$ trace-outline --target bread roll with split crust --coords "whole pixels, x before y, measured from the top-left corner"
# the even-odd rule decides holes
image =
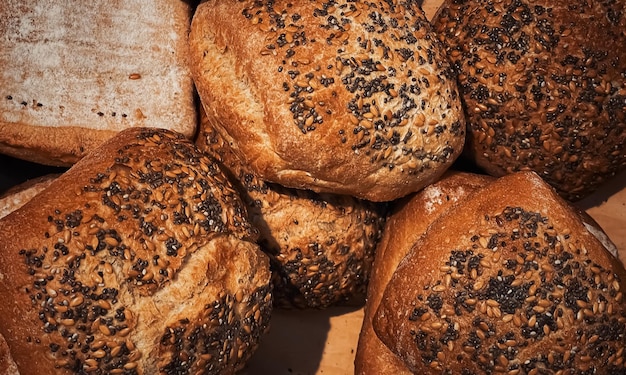
[[[19,158],[47,165],[69,166],[119,131],[132,127],[154,127],[174,130],[190,138],[195,134],[196,120],[193,85],[188,66],[188,37],[192,8],[188,2],[175,0],[160,0],[66,1],[62,2],[5,0],[0,3],[0,83],[0,152]]]
[[[626,301],[623,297],[626,280],[625,268],[585,227],[578,214],[534,172],[521,172],[500,178],[442,214],[430,227],[401,262],[387,286],[373,321],[376,334],[415,373],[434,371],[445,373],[521,372],[546,371],[553,373],[566,369],[573,373],[617,374],[625,372],[626,320]]]
[[[4,245],[0,257],[0,317],[0,332],[6,339],[12,356],[21,374],[63,374],[78,373],[111,374],[232,373],[242,368],[268,327],[272,303],[268,258],[259,250],[242,201],[220,169],[180,134],[161,129],[134,128],[123,131],[80,161],[22,207],[0,220],[0,242]]]
[[[361,1],[339,1],[335,2],[282,0],[270,1],[202,1],[194,14],[190,36],[191,67],[197,89],[208,116],[214,119],[219,131],[241,160],[261,179],[294,188],[349,195],[373,201],[390,201],[418,190],[439,178],[461,152],[465,136],[465,124],[455,80],[442,48],[422,10],[415,2]]]
[[[396,209],[390,215],[386,223],[381,242],[377,248],[367,292],[367,300],[364,310],[364,316],[359,338],[355,360],[355,374],[360,375],[370,374],[375,375],[399,375],[411,373],[403,362],[380,341],[372,326],[372,319],[382,298],[385,287],[391,278],[399,263],[435,219],[449,208],[489,182],[491,178],[487,176],[461,172],[450,172],[443,176],[441,180],[428,186],[418,193],[412,195],[397,203]]]

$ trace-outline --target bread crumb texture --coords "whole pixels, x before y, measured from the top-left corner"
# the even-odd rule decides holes
[[[18,295],[27,295],[24,305],[14,304],[25,313],[20,317],[10,308],[3,313],[11,315],[2,324],[32,317],[33,328],[28,336],[14,339],[46,356],[58,373],[133,374],[231,373],[241,368],[254,350],[261,335],[268,328],[271,305],[269,261],[259,252],[241,199],[218,167],[179,134],[164,130],[136,128],[122,132],[97,153],[92,153],[54,182],[41,199],[35,198],[23,208],[32,214],[27,218],[18,210],[0,222],[0,227],[5,228],[15,222],[19,225],[39,228],[31,238],[14,241],[2,251],[20,254],[13,261],[20,265],[11,271],[0,265],[0,271],[19,273],[18,277],[8,276],[4,285]],[[15,353],[21,366],[28,362],[26,353]]]
[[[457,1],[445,1],[433,20],[434,28],[443,42],[447,44],[448,56],[458,72],[460,88],[467,115],[469,151],[480,166],[496,176],[523,170],[533,170],[557,189],[561,195],[571,200],[578,200],[594,191],[597,187],[626,167],[626,31],[626,4],[623,0],[586,2],[509,0],[495,2],[483,0]]]

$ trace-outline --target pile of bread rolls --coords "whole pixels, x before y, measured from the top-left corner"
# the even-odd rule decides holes
[[[430,21],[418,2],[389,0],[361,1],[137,0],[52,4],[11,0],[0,6],[0,151],[4,157],[57,169],[0,193],[0,372],[10,374],[219,374],[240,372],[263,341],[275,309],[319,309],[346,304],[365,307],[354,367],[357,374],[618,374],[626,372],[626,273],[616,247],[593,219],[572,205],[626,168],[626,2],[571,4],[561,0],[445,1]]]

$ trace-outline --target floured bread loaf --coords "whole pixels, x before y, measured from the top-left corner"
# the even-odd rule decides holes
[[[0,144],[0,152],[24,159],[48,165],[68,166],[121,130],[132,127],[156,127],[174,130],[190,138],[195,134],[196,120],[192,81],[189,71],[187,41],[192,9],[188,2],[175,0],[140,1],[136,0],[47,2],[41,0],[27,1],[7,0],[0,3]]]
[[[231,174],[233,183],[247,206],[251,222],[259,231],[259,243],[263,251],[269,256],[273,279],[273,296],[275,307],[322,308],[364,297],[376,245],[380,239],[384,223],[384,206],[346,196],[287,188],[261,180],[240,161],[201,110],[200,130],[197,142],[199,149],[218,159]]]
[[[257,346],[260,337],[267,329],[272,305],[269,262],[258,246],[241,199],[220,169],[180,134],[161,129],[135,128],[122,131],[80,161],[19,209],[0,220],[0,299],[0,331],[21,374],[62,374],[79,373],[112,374],[233,373],[242,367]]]
[[[445,175],[441,180],[427,187],[421,191],[397,203],[396,208],[387,219],[381,242],[377,248],[367,292],[367,300],[364,310],[364,316],[359,338],[355,360],[355,374],[360,375],[370,374],[375,375],[392,375],[411,374],[403,361],[387,348],[377,336],[372,326],[372,318],[377,309],[386,286],[400,262],[430,225],[438,216],[471,193],[481,188],[492,179],[486,176],[467,173],[454,172]]]
[[[420,189],[439,178],[461,152],[465,136],[465,124],[455,80],[442,48],[431,30],[430,24],[416,2],[360,1],[228,1],[205,1],[199,5],[193,18],[190,39],[191,68],[201,101],[222,135],[242,161],[263,180],[294,188],[349,195],[373,201],[389,201]]]
[[[11,188],[0,195],[0,218],[1,218],[21,207],[36,195],[50,185],[60,174],[48,174],[27,181]]]
[[[432,21],[441,41],[447,43],[450,60],[458,70],[460,89],[467,113],[468,127],[468,155],[487,172],[496,176],[523,170],[534,170],[568,200],[577,200],[589,194],[626,167],[626,21],[626,0],[592,2],[509,0],[495,2],[483,0],[456,1],[445,0]]]
[[[626,322],[626,301],[623,297],[626,280],[625,268],[585,227],[578,214],[534,172],[519,172],[501,178],[468,197],[438,217],[400,263],[387,286],[372,323],[377,335],[415,373],[530,373],[616,374],[625,372]]]

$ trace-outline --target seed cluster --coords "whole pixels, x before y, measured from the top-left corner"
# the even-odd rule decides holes
[[[478,162],[491,173],[498,175],[526,169],[534,170],[569,199],[580,199],[626,166],[626,153],[623,146],[626,139],[626,56],[624,51],[626,18],[624,1],[584,3],[514,0],[499,2],[488,0],[476,0],[465,2],[447,1],[433,23],[442,41],[447,44],[448,54],[458,73],[461,93],[465,102],[471,136],[471,150]]]
[[[42,332],[50,343],[49,352],[58,367],[78,373],[115,374],[137,374],[143,371],[139,363],[142,354],[134,337],[138,321],[137,313],[134,308],[140,309],[142,298],[150,299],[163,288],[177,281],[176,276],[193,253],[217,235],[230,234],[244,240],[252,238],[252,231],[239,197],[217,166],[180,136],[164,130],[142,129],[136,131],[135,140],[118,150],[116,159],[111,166],[92,176],[87,183],[73,192],[74,196],[51,212],[47,219],[49,229],[43,234],[41,248],[21,249],[20,254],[28,269],[32,284],[24,289],[39,314]],[[171,350],[169,358],[159,358],[161,372],[172,374],[188,369],[224,368],[229,362],[242,360],[243,354],[229,352],[226,348],[216,349],[215,341],[225,344],[235,340],[251,340],[235,347],[242,349],[255,345],[269,318],[270,292],[268,286],[251,297],[224,293],[214,302],[207,304],[204,316],[183,324],[185,336],[177,335],[178,326],[164,331],[161,340],[161,352],[166,353]],[[234,310],[246,316],[234,324],[232,315]],[[40,342],[38,337],[28,339]]]
[[[445,264],[441,264],[432,282],[416,295],[414,308],[407,318],[420,360],[425,368],[448,373],[447,367],[454,363],[462,363],[467,374],[487,373],[526,374],[554,373],[559,374],[623,373],[626,368],[626,305],[617,275],[592,261],[583,245],[571,237],[567,229],[558,228],[546,216],[517,207],[508,207],[499,214],[485,216],[481,231],[468,233],[471,247],[452,250]],[[536,349],[542,341],[547,351]]]
[[[326,122],[344,121],[333,136],[339,137],[340,143],[349,144],[354,153],[365,153],[372,163],[380,163],[389,168],[401,165],[409,173],[417,173],[436,164],[447,162],[455,152],[455,142],[440,147],[430,146],[420,138],[427,136],[462,139],[464,135],[464,122],[460,112],[459,99],[450,68],[437,41],[430,38],[430,25],[417,6],[409,2],[393,1],[329,1],[298,4],[299,10],[311,13],[299,13],[292,9],[295,5],[287,1],[252,1],[241,14],[263,32],[267,42],[260,51],[261,58],[270,56],[279,62],[276,71],[283,75],[282,87],[295,125],[305,134],[324,126]],[[348,100],[335,103],[340,96],[348,96]]]

